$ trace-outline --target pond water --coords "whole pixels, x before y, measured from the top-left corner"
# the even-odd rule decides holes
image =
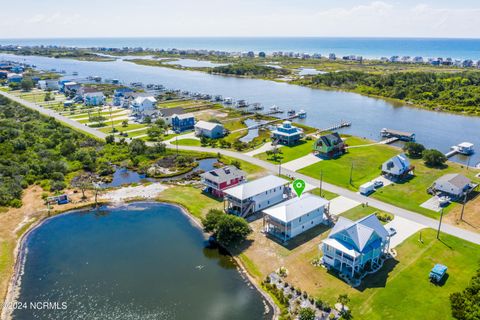
[[[25,272],[21,279],[19,302],[44,301],[66,303],[66,310],[15,310],[12,319],[193,319],[270,319],[272,314],[266,315],[263,298],[239,272],[232,258],[209,246],[203,233],[176,206],[158,203],[133,203],[120,207],[102,208],[98,211],[78,211],[52,218],[30,233],[26,239],[23,247]]]
[[[258,137],[259,133],[259,129],[257,128],[251,128],[253,129],[249,129],[247,134],[239,139],[242,142],[246,143],[251,142],[254,138]],[[264,123],[266,121],[262,121],[251,119],[248,119],[244,120],[244,122],[247,127],[249,127],[260,124]]]
[[[318,70],[313,68],[299,68],[298,71],[299,71],[298,74],[303,76],[304,75],[312,75],[325,74],[328,72]]]
[[[228,64],[216,63],[209,61],[202,60],[188,59],[175,59],[177,60],[165,62],[164,64],[179,65],[185,67],[214,67],[227,65]]]
[[[146,181],[152,182],[159,181],[165,181],[180,180],[193,173],[193,172],[204,171],[209,171],[215,169],[214,164],[218,162],[218,158],[207,158],[205,159],[197,160],[198,166],[186,173],[177,176],[165,178],[148,178],[145,174],[141,174],[127,168],[122,167],[118,167],[115,171],[112,177],[112,181],[101,185],[102,188],[114,188],[129,184],[145,182]]]
[[[272,81],[215,75],[199,72],[138,65],[120,60],[109,62],[94,62],[31,56],[18,56],[0,53],[0,60],[7,59],[35,64],[38,68],[72,71],[79,71],[79,77],[97,75],[107,78],[119,79],[125,83],[136,82],[161,84],[168,88],[219,95],[261,103],[267,108],[275,104],[282,108],[292,107],[297,110],[304,109],[308,115],[306,119],[297,121],[319,128],[326,128],[343,121],[352,121],[352,126],[341,130],[342,132],[376,140],[380,139],[380,131],[383,127],[416,133],[417,141],[424,144],[427,148],[435,148],[443,152],[448,152],[451,146],[467,141],[475,144],[478,152],[469,159],[472,166],[480,161],[480,117],[476,117],[436,112],[409,107],[401,103],[395,103],[381,99],[376,99],[347,92],[319,90]],[[465,158],[453,158],[465,164]]]

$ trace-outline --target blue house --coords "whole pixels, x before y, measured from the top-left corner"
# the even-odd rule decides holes
[[[293,126],[290,121],[284,121],[282,125],[277,126],[277,128],[272,131],[272,137],[273,141],[277,141],[278,143],[290,146],[295,144],[299,142],[299,141],[303,136],[303,129]]]
[[[172,127],[175,132],[179,133],[187,130],[191,130],[194,129],[195,123],[195,119],[193,115],[188,113],[186,114],[176,115],[172,116]]]
[[[125,87],[121,87],[123,88],[119,88],[114,91],[113,102],[114,106],[118,106],[122,105],[122,101],[125,96],[128,95],[132,94],[134,92],[133,89]]]
[[[390,238],[390,234],[380,222],[374,213],[355,222],[343,217],[340,217],[330,233],[327,239],[323,240],[320,248],[323,253],[322,262],[327,268],[335,270],[352,279],[361,277],[366,271],[375,270],[383,264],[383,257],[389,251]]]

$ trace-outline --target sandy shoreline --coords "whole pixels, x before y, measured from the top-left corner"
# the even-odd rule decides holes
[[[38,228],[51,219],[59,217],[63,215],[70,214],[80,211],[92,206],[94,203],[88,203],[75,208],[71,208],[52,216],[41,219],[32,224],[28,230],[20,237],[14,250],[15,265],[4,301],[0,316],[1,320],[11,320],[13,311],[6,307],[12,305],[18,298],[21,287],[21,279],[24,272],[24,265],[26,256],[28,252],[25,247],[29,235]],[[136,191],[138,187],[145,188],[149,186],[140,186],[136,187],[127,187],[108,192],[103,198],[102,206],[110,204],[117,206],[122,204],[139,203],[162,203],[177,207],[189,220],[194,228],[198,228],[207,239],[208,234],[204,233],[201,221],[189,213],[187,209],[178,203],[153,200],[155,199],[154,192],[150,193],[151,198],[140,195],[132,190]],[[273,310],[273,314],[272,319],[278,319],[280,312],[279,308],[268,294],[263,290],[252,276],[247,271],[240,259],[230,254],[230,255],[237,265],[241,275],[246,277],[249,282],[262,296]],[[159,186],[153,186],[149,191],[155,190],[158,195]],[[143,201],[137,199],[139,198],[150,199]],[[168,187],[162,185],[163,191]],[[125,196],[121,201],[119,195]],[[123,189],[127,189],[127,191],[119,191]]]

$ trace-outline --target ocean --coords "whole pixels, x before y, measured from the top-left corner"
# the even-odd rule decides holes
[[[379,58],[383,56],[389,57],[393,55],[406,56],[422,56],[426,58],[449,57],[455,59],[467,59],[480,60],[480,39],[451,39],[429,38],[353,38],[321,37],[172,37],[140,38],[88,38],[0,39],[0,45],[50,45],[84,47],[133,47],[156,48],[199,49],[218,50],[234,52],[253,51],[258,52],[263,51],[269,53],[276,51],[280,51],[308,53],[319,53],[326,55],[333,53],[340,55],[361,55],[366,58]]]

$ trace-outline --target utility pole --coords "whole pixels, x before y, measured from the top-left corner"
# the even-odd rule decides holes
[[[279,162],[278,173],[279,177],[281,174],[281,163],[282,165],[281,160],[280,158]]]
[[[354,166],[352,161],[351,165],[350,176],[349,180],[349,184],[352,185],[352,180],[353,170],[353,166]]]
[[[109,105],[110,116],[111,120],[112,134],[114,133],[114,125],[112,113],[112,107],[113,106]]]
[[[467,199],[467,195],[468,195],[466,191],[465,194],[465,195],[462,207],[461,213],[460,220],[463,221],[463,216],[466,203]]]
[[[320,187],[319,185],[320,191],[320,196],[322,196],[322,192],[323,176],[323,170],[321,170],[320,181]]]
[[[437,239],[439,239],[440,232],[443,216],[444,210],[442,207],[440,219],[439,222],[439,224],[437,232]]]
[[[178,135],[176,138],[176,152],[178,158],[178,152],[179,154],[178,147]]]

